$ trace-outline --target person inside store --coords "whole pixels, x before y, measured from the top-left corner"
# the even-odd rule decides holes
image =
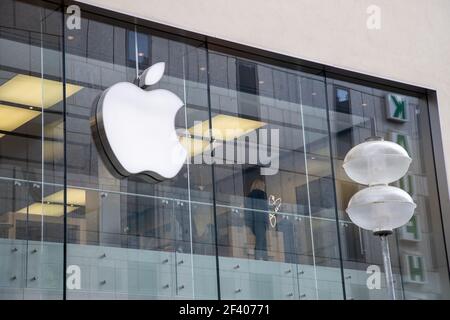
[[[251,183],[250,190],[245,201],[245,220],[246,224],[255,237],[255,259],[260,260],[267,260],[267,243],[266,232],[268,228],[268,201],[265,182],[261,178],[257,178]]]

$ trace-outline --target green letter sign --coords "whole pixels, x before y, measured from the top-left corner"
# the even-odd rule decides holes
[[[396,121],[400,122],[404,122],[408,121],[408,105],[406,97],[401,96],[397,95],[390,94],[386,95],[386,109],[387,119]]]

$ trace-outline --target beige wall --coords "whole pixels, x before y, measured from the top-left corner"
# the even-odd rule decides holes
[[[447,175],[450,178],[450,140],[444,137],[450,137],[450,0],[239,0],[83,0],[84,2],[172,26],[288,55],[347,69],[437,90],[446,159]],[[371,3],[381,7],[381,30],[368,30],[366,26],[367,15],[366,10]]]

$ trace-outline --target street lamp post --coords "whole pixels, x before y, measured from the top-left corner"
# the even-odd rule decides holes
[[[395,300],[395,292],[387,236],[391,234],[395,228],[401,227],[411,219],[416,205],[408,193],[399,188],[387,185],[398,180],[405,175],[412,161],[405,149],[394,142],[386,141],[378,137],[373,137],[352,148],[347,154],[344,160],[343,167],[349,178],[358,183],[368,186],[355,194],[350,200],[346,210],[352,222],[361,228],[372,231],[376,235],[380,237],[382,249],[384,267],[388,292],[391,299]]]

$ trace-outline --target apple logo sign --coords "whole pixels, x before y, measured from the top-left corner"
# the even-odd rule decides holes
[[[146,69],[137,80],[137,85],[127,82],[120,82],[113,85],[104,91],[97,102],[92,121],[93,129],[96,134],[96,142],[108,159],[115,170],[123,177],[140,174],[144,174],[158,181],[174,178],[182,168],[187,156],[187,151],[181,144],[176,133],[175,124],[175,117],[177,112],[184,104],[178,96],[168,90],[158,89],[148,91],[143,89],[155,84],[162,78],[165,67],[165,62],[159,62]]]

